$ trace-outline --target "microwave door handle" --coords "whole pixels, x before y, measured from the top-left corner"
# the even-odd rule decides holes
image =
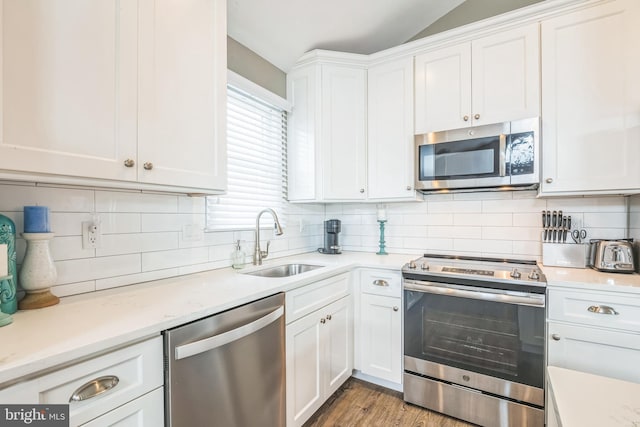
[[[506,177],[506,149],[507,145],[506,143],[507,135],[503,134],[500,134],[499,141],[499,173],[500,177]]]

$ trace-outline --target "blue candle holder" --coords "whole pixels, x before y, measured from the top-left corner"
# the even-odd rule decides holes
[[[379,247],[379,251],[375,254],[380,255],[387,255],[389,254],[385,251],[385,247],[384,232],[386,220],[378,220],[380,231]]]

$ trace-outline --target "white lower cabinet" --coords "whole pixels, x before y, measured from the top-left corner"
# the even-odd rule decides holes
[[[164,425],[164,413],[163,409],[164,403],[164,392],[163,388],[158,388],[153,391],[111,411],[83,425],[83,427],[139,427],[143,426],[147,427],[156,427]]]
[[[548,365],[561,367],[613,378],[640,383],[640,371],[637,366],[640,359],[640,323],[637,318],[640,311],[640,296],[633,294],[567,289],[548,289]]]
[[[0,390],[0,402],[7,404],[69,404],[70,426],[117,426],[156,427],[164,425],[163,359],[163,344],[161,335],[141,342],[71,365]]]
[[[364,379],[378,379],[390,382],[395,384],[382,384],[401,389],[402,377],[402,326],[401,277],[400,273],[395,271],[365,269],[360,272],[360,309],[357,341],[358,345],[359,362],[358,367],[361,373],[370,377]]]
[[[351,295],[348,294],[288,324],[286,328],[286,361],[287,427],[300,426],[352,375],[353,359],[353,320]],[[343,280],[348,280],[349,275],[342,275]],[[291,292],[304,291],[304,287]]]

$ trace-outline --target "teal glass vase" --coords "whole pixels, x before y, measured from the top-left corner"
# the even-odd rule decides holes
[[[16,299],[17,285],[16,252],[15,246],[16,238],[16,231],[14,222],[9,218],[0,214],[0,244],[6,244],[8,257],[8,275],[4,280],[0,280],[0,311],[7,314],[14,314],[17,310],[17,297]]]

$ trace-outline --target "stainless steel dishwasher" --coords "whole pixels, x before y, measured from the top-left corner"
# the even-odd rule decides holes
[[[208,427],[213,426],[236,427],[262,426],[267,427],[285,427],[285,345],[284,294],[280,293],[173,329],[165,331],[165,381],[166,397],[165,401],[166,423],[167,427]]]

